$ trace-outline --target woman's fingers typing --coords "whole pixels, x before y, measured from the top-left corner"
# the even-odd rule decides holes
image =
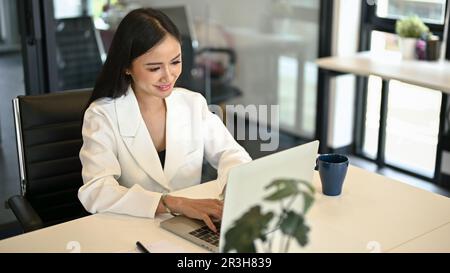
[[[210,217],[206,214],[203,214],[203,215],[202,219],[205,223],[213,232],[217,233],[217,229],[214,224]]]
[[[215,232],[217,232],[217,229],[212,220],[219,220],[222,218],[223,208],[223,202],[219,200],[215,199],[193,199],[183,198],[178,210],[181,213],[188,217],[198,219],[204,221],[209,228]]]

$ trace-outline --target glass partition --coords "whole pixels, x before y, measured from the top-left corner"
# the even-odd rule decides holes
[[[106,25],[113,29],[127,11],[140,6],[163,8],[182,6],[186,7],[187,17],[191,26],[190,33],[195,55],[189,74],[206,77],[204,84],[195,87],[213,102],[216,95],[225,99],[225,104],[260,105],[279,105],[280,129],[301,137],[312,138],[315,132],[317,68],[313,61],[317,58],[320,2],[315,0],[254,0],[244,1],[192,0],[188,1],[160,0],[144,1],[120,1],[115,5],[108,6],[100,17],[103,21],[102,25]],[[212,86],[218,77],[227,82],[236,89],[228,99]],[[206,48],[217,48],[229,50],[236,54],[231,75],[221,75],[229,71],[230,59],[223,52],[201,51]],[[102,36],[103,40],[109,42]]]
[[[93,86],[102,60],[104,61],[103,48],[107,52],[117,26],[121,20],[130,10],[140,7],[150,7],[163,9],[169,16],[180,18],[178,11],[184,11],[186,16],[177,22],[183,34],[183,74],[179,81],[180,85],[203,94],[211,104],[225,105],[264,106],[278,105],[279,109],[280,126],[281,130],[291,135],[305,139],[313,139],[315,132],[316,100],[318,71],[314,62],[318,55],[320,0],[249,0],[245,1],[231,0],[226,1],[212,0],[84,0],[53,0],[52,12],[54,18],[47,19],[46,31],[54,33],[49,27],[54,28],[55,37],[48,35],[47,42],[51,91],[56,91]],[[88,57],[66,57],[69,52],[77,52]],[[79,63],[80,59],[85,60],[90,69],[83,69]],[[184,7],[173,13],[168,10],[175,7]],[[259,116],[258,122],[265,122],[264,117]],[[85,18],[90,18],[94,24],[89,24]],[[85,77],[84,72],[88,72],[92,77]],[[79,23],[74,18],[84,21]]]

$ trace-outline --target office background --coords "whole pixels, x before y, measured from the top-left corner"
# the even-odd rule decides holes
[[[441,113],[446,111],[442,94],[398,82],[391,83],[388,123],[386,134],[386,158],[381,168],[376,159],[380,97],[379,93],[380,79],[375,77],[359,78],[350,75],[339,78],[328,86],[324,85],[315,61],[319,57],[350,54],[360,51],[398,50],[394,33],[395,17],[416,13],[427,22],[434,33],[445,39],[448,31],[445,27],[447,0],[421,1],[394,0],[374,1],[281,0],[221,1],[217,0],[161,1],[52,0],[30,1],[0,0],[0,71],[1,113],[0,198],[3,203],[10,196],[19,193],[19,175],[12,114],[11,99],[17,95],[47,93],[92,86],[117,23],[128,10],[143,6],[159,8],[185,7],[187,27],[182,29],[191,45],[189,77],[186,82],[199,81],[192,89],[201,92],[211,101],[220,104],[267,105],[280,104],[280,150],[312,140],[317,136],[316,125],[321,105],[316,96],[326,88],[330,93],[329,135],[325,145],[329,151],[352,154],[351,163],[447,196],[449,170],[442,171],[437,164],[446,165],[438,149],[439,123]],[[0,238],[17,233],[18,229],[12,213],[2,206],[0,210]],[[254,159],[268,154],[259,150],[261,140],[240,141]],[[233,87],[233,91],[216,96],[217,85]],[[204,180],[214,176],[214,170],[205,167]],[[256,120],[247,119],[247,127],[258,125]],[[202,51],[206,48],[220,48],[226,51]],[[235,56],[234,63],[229,54],[222,54],[231,51]],[[405,91],[409,93],[407,101],[404,96]]]

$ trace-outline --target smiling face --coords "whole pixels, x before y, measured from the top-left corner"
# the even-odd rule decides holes
[[[149,95],[161,98],[167,98],[171,93],[175,83],[182,71],[181,56],[181,45],[172,35],[166,35],[162,41],[144,54],[138,57],[132,62],[131,67],[127,70],[127,74],[131,75],[132,79],[132,85],[134,92],[140,95]]]

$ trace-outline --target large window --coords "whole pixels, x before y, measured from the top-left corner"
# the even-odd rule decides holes
[[[445,10],[446,0],[377,0],[376,15],[381,18],[386,18],[397,19],[405,16],[412,15],[417,15],[425,21],[429,23],[442,24],[444,23],[445,14]]]
[[[439,119],[442,96],[440,92],[395,81],[389,81],[386,134],[384,162],[378,162],[416,175],[426,179],[430,180],[435,176],[437,147],[439,131]],[[433,33],[441,37],[443,36],[446,4],[446,0],[378,0],[376,5],[370,5],[366,3],[363,7],[361,50],[399,52],[397,37],[395,33],[395,20],[405,16],[416,15],[425,21]],[[365,79],[360,79],[359,87],[361,91],[359,103],[363,104],[361,115],[365,117],[357,127],[362,133],[362,138],[359,142],[361,146],[357,149],[362,156],[375,161],[379,149],[378,142],[380,137],[378,133],[381,96],[381,79],[377,77],[370,77]]]

